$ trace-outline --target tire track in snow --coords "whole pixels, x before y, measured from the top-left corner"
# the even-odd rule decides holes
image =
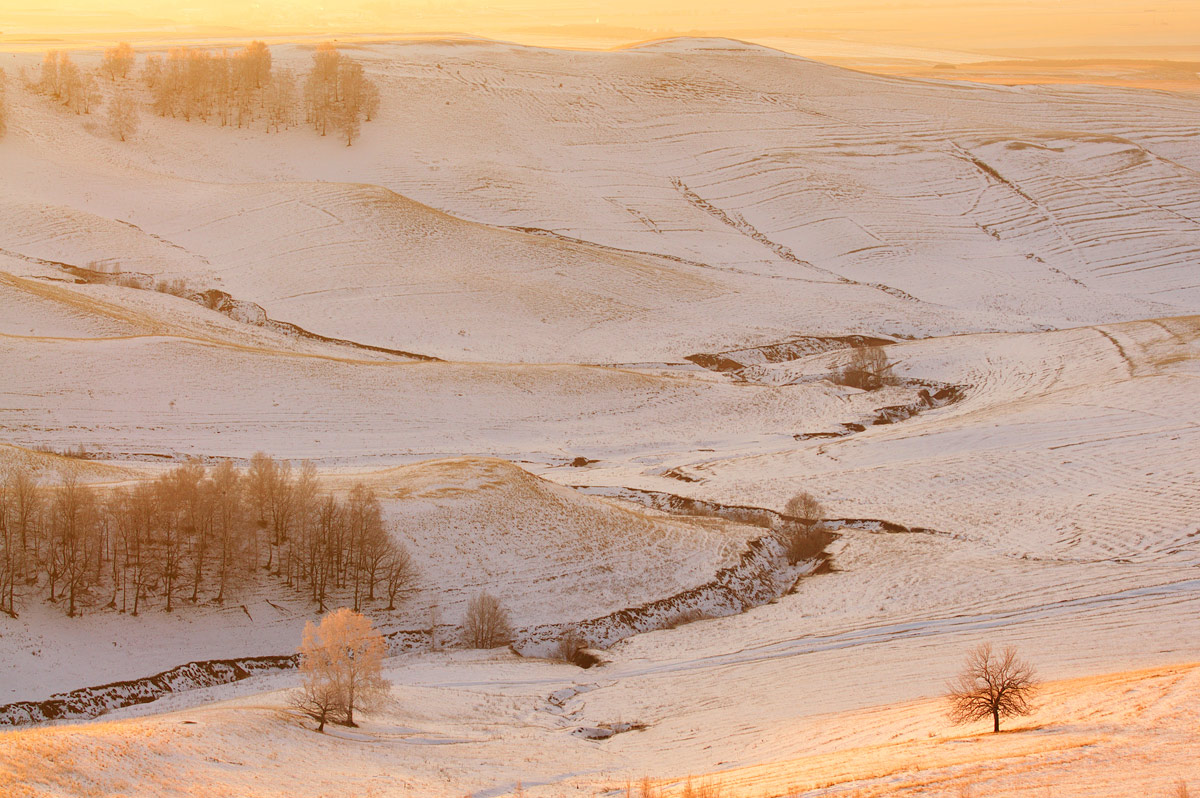
[[[1200,600],[1200,578],[1130,589],[1109,593],[1032,605],[1022,608],[866,627],[829,635],[806,636],[726,653],[644,667],[621,673],[618,678],[682,672],[748,664],[827,651],[890,643],[897,641],[1004,628],[1022,623],[1043,620],[1102,609],[1109,611],[1127,608],[1146,602],[1167,605]]]
[[[702,197],[694,191],[679,177],[671,177],[671,183],[680,194],[692,205],[774,252],[779,258],[803,267],[829,276],[839,283],[872,288],[904,301],[919,302],[918,298],[900,289],[877,283],[863,283],[838,274],[797,256],[794,251],[785,245],[769,238],[737,213],[730,214]]]

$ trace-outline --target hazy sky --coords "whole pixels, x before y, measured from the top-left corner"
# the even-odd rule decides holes
[[[26,0],[0,0],[0,40],[39,35],[121,32],[165,32],[181,26],[191,29],[234,28],[233,32],[274,33],[409,33],[440,31],[516,37],[523,32],[577,39],[590,36],[633,40],[683,33],[771,36],[829,37],[854,41],[963,49],[997,49],[1046,46],[1194,45],[1200,38],[1200,0],[990,0],[699,0],[587,0],[562,4],[551,0],[175,0],[56,0],[51,4]]]

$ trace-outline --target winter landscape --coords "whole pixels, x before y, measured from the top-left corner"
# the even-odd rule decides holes
[[[714,32],[588,43],[554,36],[195,33],[21,35],[24,16],[0,17],[0,796],[608,796],[612,798],[775,798],[809,796],[1187,796],[1200,790],[1200,53],[1075,61],[960,47]]]

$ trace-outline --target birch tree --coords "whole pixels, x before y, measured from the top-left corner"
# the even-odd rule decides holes
[[[114,137],[123,142],[136,133],[139,123],[137,105],[132,95],[127,90],[117,90],[109,101],[108,116],[108,124],[110,132]]]
[[[302,685],[294,700],[296,706],[319,723],[318,730],[322,732],[326,722],[331,720],[354,727],[354,709],[369,710],[378,706],[386,696],[389,686],[382,674],[382,663],[386,650],[382,635],[374,629],[369,618],[347,608],[341,608],[324,616],[319,625],[306,623],[299,651],[299,666]]]

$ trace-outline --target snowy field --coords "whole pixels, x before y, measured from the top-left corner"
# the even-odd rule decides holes
[[[876,77],[733,41],[686,39],[603,53],[559,51],[476,41],[364,44],[354,50],[383,88],[383,111],[351,149],[301,128],[272,135],[151,115],[129,143],[23,89],[14,73],[37,57],[8,54],[10,130],[0,142],[0,464],[33,463],[47,480],[64,468],[103,488],[154,475],[190,457],[244,464],[255,451],[314,462],[333,491],[363,479],[378,490],[393,533],[407,542],[421,574],[397,612],[371,611],[387,632],[459,623],[467,598],[484,588],[503,598],[520,627],[579,622],[683,593],[734,564],[762,528],[669,513],[601,495],[623,488],[778,511],[800,489],[818,496],[832,519],[888,521],[909,532],[853,523],[829,546],[830,567],[761,607],[623,639],[591,671],[502,651],[418,650],[388,659],[393,702],[355,728],[316,734],[283,711],[294,672],[274,672],[114,711],[100,720],[0,731],[0,794],[17,796],[132,795],[612,795],[643,776],[674,797],[690,775],[724,784],[730,796],[1167,795],[1178,778],[1199,789],[1194,698],[1200,684],[1200,103],[1188,95],[1075,85],[1007,87]],[[157,673],[190,661],[293,653],[314,605],[255,585],[233,602],[128,617],[95,605],[75,619],[31,592],[17,620],[0,615],[0,704]],[[1035,712],[995,738],[948,722],[940,695],[973,644],[1015,644],[1049,682]],[[900,383],[867,393],[829,380],[849,354],[832,336],[882,337]],[[231,317],[174,295],[102,282],[114,270],[224,292],[245,304]],[[597,742],[579,731],[628,722],[646,726]],[[737,359],[741,369],[709,370],[687,359],[698,354]],[[304,66],[308,49],[275,46],[276,65]],[[952,401],[922,404],[921,394],[954,386]],[[918,407],[894,423],[877,423],[884,408]]]

